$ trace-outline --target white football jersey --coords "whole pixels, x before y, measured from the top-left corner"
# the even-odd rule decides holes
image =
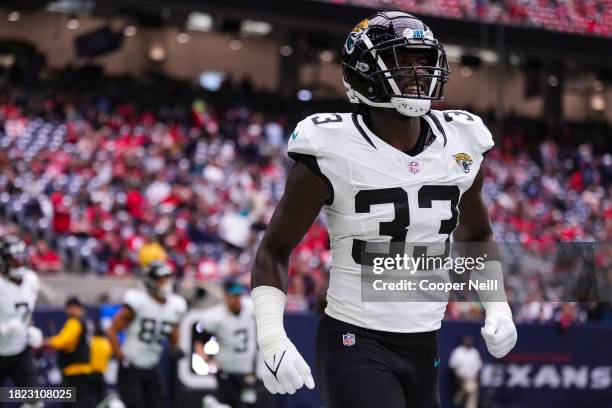
[[[458,204],[462,194],[470,188],[483,160],[483,154],[493,147],[492,136],[479,117],[464,111],[432,111],[423,116],[436,139],[420,153],[412,157],[383,141],[367,128],[359,113],[326,113],[309,116],[298,124],[288,143],[288,154],[318,172],[333,189],[333,196],[324,207],[329,226],[332,256],[326,313],[333,318],[362,327],[391,332],[424,332],[440,328],[447,302],[361,302],[361,250],[365,242],[443,242],[450,240],[458,219]]]
[[[124,295],[123,303],[134,311],[134,317],[126,330],[125,340],[122,349],[126,359],[130,364],[140,368],[152,368],[159,363],[166,341],[187,310],[187,304],[184,298],[174,293],[168,295],[165,303],[161,303],[156,300],[144,290],[130,289]]]
[[[222,371],[232,374],[245,374],[254,373],[257,348],[255,320],[252,301],[244,296],[241,301],[241,312],[237,315],[232,313],[225,304],[220,304],[207,309],[200,320],[205,331],[215,336],[219,346],[219,352],[214,357]]]
[[[16,329],[5,335],[0,335],[0,356],[7,356],[19,354],[27,347],[27,328],[37,300],[40,285],[38,276],[32,271],[28,270],[24,275],[21,284],[18,285],[3,276],[0,276],[0,324],[6,324],[8,321],[15,325]]]

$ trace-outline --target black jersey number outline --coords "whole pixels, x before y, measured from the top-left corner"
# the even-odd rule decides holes
[[[391,237],[390,243],[401,243],[405,242],[408,228],[410,223],[410,213],[407,193],[403,188],[392,188],[368,190],[360,190],[355,197],[355,213],[369,213],[372,205],[383,204],[394,204],[394,219],[390,221],[379,222],[379,235]],[[440,220],[440,227],[437,233],[447,235],[446,242],[450,242],[450,236],[456,227],[458,219],[458,212],[457,207],[459,202],[460,192],[459,187],[455,185],[423,185],[418,192],[418,198],[419,208],[432,208],[433,201],[449,201],[451,209],[451,218]],[[396,245],[391,245],[387,253],[365,251],[366,241],[354,238],[352,248],[352,258],[357,264],[371,266],[375,257],[387,256],[393,257],[403,251]],[[416,246],[414,250],[413,257],[425,255],[427,248]],[[448,256],[449,249],[446,245],[444,256]]]
[[[342,118],[340,114],[335,113],[333,114],[328,115],[330,116],[324,115],[318,115],[311,118],[312,122],[316,125],[320,125],[330,123],[335,123],[342,122]]]
[[[453,121],[453,117],[457,116],[458,117],[465,117],[465,120],[472,122],[475,120],[473,116],[463,111],[452,110],[448,110],[443,112],[443,116],[446,122],[450,122]]]
[[[150,344],[156,341],[162,345],[170,335],[174,329],[174,325],[172,322],[162,321],[158,323],[155,319],[146,318],[142,318],[140,322],[140,329],[138,333],[138,338],[142,343]],[[159,327],[159,333],[158,330],[158,325]]]
[[[30,314],[30,308],[28,303],[26,302],[18,302],[14,304],[15,308],[16,311],[21,314],[22,321],[25,323],[28,319]]]
[[[237,353],[245,353],[248,349],[248,343],[249,339],[248,332],[246,328],[242,328],[234,331],[233,335],[236,340],[237,338],[237,344],[235,344],[233,350]]]

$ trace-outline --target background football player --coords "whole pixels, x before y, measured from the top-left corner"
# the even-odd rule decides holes
[[[257,349],[254,314],[251,300],[243,296],[244,288],[239,282],[229,281],[224,284],[225,295],[223,303],[212,307],[203,314],[200,321],[204,330],[194,344],[194,350],[205,359],[207,363],[215,365],[217,369],[218,392],[220,401],[234,408],[244,407],[256,402],[256,395],[257,379],[255,374]],[[219,346],[219,352],[213,357],[206,354],[204,348],[204,343],[214,335]]]
[[[117,380],[119,394],[126,407],[164,407],[164,388],[158,368],[162,353],[167,340],[172,348],[176,348],[178,344],[178,324],[188,308],[184,298],[172,292],[171,269],[166,263],[155,261],[144,268],[143,274],[146,290],[130,289],[125,293],[122,307],[115,317],[107,333],[112,345],[114,354],[121,361]],[[118,332],[126,330],[125,340],[122,347],[119,342]]]
[[[25,243],[15,236],[0,238],[0,386],[8,376],[15,386],[24,387],[31,387],[39,385],[29,346],[37,348],[42,345],[43,336],[39,329],[31,325],[31,316],[37,300],[39,289],[39,280],[37,275],[26,267],[27,253]]]
[[[359,23],[349,35],[342,53],[343,78],[350,101],[357,104],[357,111],[347,114],[329,113],[310,116],[300,122],[289,141],[288,153],[297,162],[288,175],[285,190],[258,250],[252,274],[253,297],[259,343],[267,369],[262,380],[272,393],[293,393],[304,385],[313,389],[314,384],[309,367],[285,333],[283,326],[288,257],[323,208],[329,223],[332,258],[326,310],[318,328],[316,346],[316,373],[318,390],[326,407],[439,407],[437,334],[447,302],[361,302],[361,267],[369,265],[373,255],[367,251],[366,242],[450,242],[457,223],[460,227],[455,236],[459,241],[489,243],[494,239],[487,211],[481,197],[484,154],[494,146],[492,136],[479,117],[463,111],[436,111],[430,109],[431,101],[442,99],[449,73],[445,50],[422,21],[404,12],[380,12]],[[488,298],[483,301],[487,316],[482,333],[490,353],[499,359],[512,349],[517,338],[510,308],[505,300]],[[486,265],[486,275],[503,283],[500,261],[488,261]]]

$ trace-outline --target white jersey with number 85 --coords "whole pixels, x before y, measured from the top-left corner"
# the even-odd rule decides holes
[[[124,296],[123,303],[133,311],[134,317],[126,330],[126,335],[122,350],[126,359],[131,365],[141,368],[153,368],[159,363],[164,346],[168,338],[187,310],[187,304],[184,298],[175,294],[170,294],[164,303],[160,303],[145,291],[141,290],[129,289]]]

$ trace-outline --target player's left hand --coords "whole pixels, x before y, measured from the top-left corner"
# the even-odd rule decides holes
[[[263,354],[265,367],[263,371],[262,379],[267,390],[273,394],[293,394],[305,385],[310,389],[314,388],[314,381],[309,366],[289,339],[285,338],[280,341],[277,345],[269,350],[262,350]]]
[[[481,328],[481,333],[485,341],[488,350],[490,354],[497,358],[502,358],[512,350],[517,341],[517,331],[512,318],[512,313],[508,304],[500,302],[490,302],[486,308],[485,326]]]

